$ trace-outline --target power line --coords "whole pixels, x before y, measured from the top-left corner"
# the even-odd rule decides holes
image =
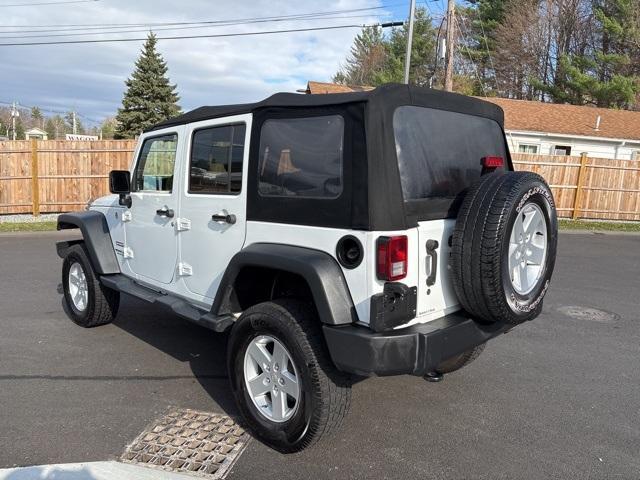
[[[478,67],[475,61],[473,60],[472,55],[466,41],[464,43],[464,46],[467,51],[468,57],[474,68],[474,72],[477,80],[478,80],[480,86],[484,97],[487,98],[486,89],[482,80],[479,74]],[[454,19],[459,31],[462,32],[460,25],[455,16]],[[466,39],[467,35],[468,34],[464,33]]]
[[[89,3],[101,1],[99,0],[67,0],[65,1],[44,2],[34,3],[26,3],[10,4],[0,5],[0,8],[9,7],[14,7],[37,6],[55,5],[68,4]]]
[[[378,10],[396,7],[405,5],[405,3],[399,3],[372,7],[316,12],[309,12],[305,13],[262,17],[251,17],[238,19],[185,22],[152,22],[130,23],[81,24],[55,24],[33,25],[0,25],[0,28],[56,28],[56,31],[62,30],[66,30],[70,27],[82,27],[78,30],[98,28],[116,28],[139,27],[174,26],[204,24],[248,23],[257,20],[269,20],[276,19],[312,17],[331,15],[345,13],[351,13]],[[34,33],[29,31],[12,31],[7,33]]]
[[[252,36],[287,33],[333,30],[351,28],[382,27],[402,25],[402,22],[390,22],[383,24],[378,23],[369,25],[363,24],[354,24],[304,28],[261,31],[218,34],[183,36],[157,37],[158,40],[177,40],[207,38],[224,38],[229,37]],[[130,42],[144,41],[148,38],[99,39],[44,42],[4,43],[0,43],[0,47],[17,46],[32,46],[55,45],[84,44]]]
[[[343,19],[366,18],[370,15],[338,15],[336,16],[327,16],[315,18],[285,19],[262,20],[260,21],[236,23],[209,25],[200,25],[153,28],[152,31],[157,32],[162,31],[186,30],[208,28],[216,28],[220,27],[242,25],[250,23],[266,23],[286,21],[286,22],[299,21],[313,21],[331,19]],[[150,29],[134,30],[99,31],[93,32],[70,33],[35,35],[1,36],[8,32],[0,32],[0,40],[32,38],[44,38],[67,37],[72,37],[94,35],[110,35],[126,33],[139,33],[148,32]]]

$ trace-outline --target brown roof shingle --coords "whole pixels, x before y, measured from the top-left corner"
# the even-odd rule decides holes
[[[306,93],[311,94],[319,94],[342,93],[366,91],[372,90],[375,88],[370,86],[350,85],[344,85],[340,84],[308,81]]]
[[[490,102],[499,105],[505,111],[505,130],[527,131],[573,135],[630,140],[640,140],[640,112],[560,104],[545,103],[532,101],[497,98],[484,98]],[[595,129],[598,115],[601,117],[598,130]]]

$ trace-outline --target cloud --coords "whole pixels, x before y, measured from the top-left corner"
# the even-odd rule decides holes
[[[307,79],[329,80],[346,56],[358,29],[335,30],[238,37],[184,40],[161,40],[158,47],[168,64],[171,81],[177,83],[183,109],[187,110],[198,106],[255,101],[277,91],[294,91],[305,86]],[[0,47],[0,102],[17,101],[24,105],[34,105],[57,110],[76,109],[87,117],[98,119],[114,114],[121,101],[125,80],[130,74],[143,42],[47,46]],[[219,20],[289,15],[311,12],[353,9],[381,5],[379,0],[330,0],[326,2],[198,0],[101,0],[100,2],[61,6],[40,6],[0,9],[0,32],[18,29],[17,25],[138,23]],[[292,21],[189,30],[157,31],[159,36],[258,31],[331,25],[372,23],[386,18],[387,10],[374,10],[359,18]],[[144,33],[130,33],[131,37],[145,37]],[[33,35],[2,33],[0,38],[11,35]],[[73,39],[75,37],[61,37],[57,40]]]

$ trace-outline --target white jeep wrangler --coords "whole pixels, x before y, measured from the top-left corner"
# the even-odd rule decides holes
[[[534,173],[514,172],[503,132],[503,112],[498,106],[470,97],[402,85],[388,85],[369,92],[322,95],[276,94],[256,104],[202,107],[156,126],[141,136],[130,170],[110,172],[111,195],[96,200],[86,212],[59,215],[58,229],[80,228],[84,239],[56,245],[63,262],[64,297],[73,322],[88,328],[112,322],[118,310],[120,292],[169,307],[174,313],[218,332],[229,331],[228,366],[231,388],[247,424],[258,437],[280,451],[298,451],[338,427],[348,410],[351,383],[366,376],[410,374],[436,380],[477,358],[487,341],[538,315],[553,271],[557,240],[556,208],[548,185]]]

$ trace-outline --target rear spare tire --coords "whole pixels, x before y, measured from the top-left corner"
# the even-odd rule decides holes
[[[452,240],[451,263],[454,288],[462,307],[479,321],[487,323],[502,322],[514,324],[535,318],[541,311],[543,298],[546,293],[554,267],[557,243],[557,220],[555,204],[550,189],[541,176],[529,172],[496,172],[484,176],[468,190],[461,206]]]

